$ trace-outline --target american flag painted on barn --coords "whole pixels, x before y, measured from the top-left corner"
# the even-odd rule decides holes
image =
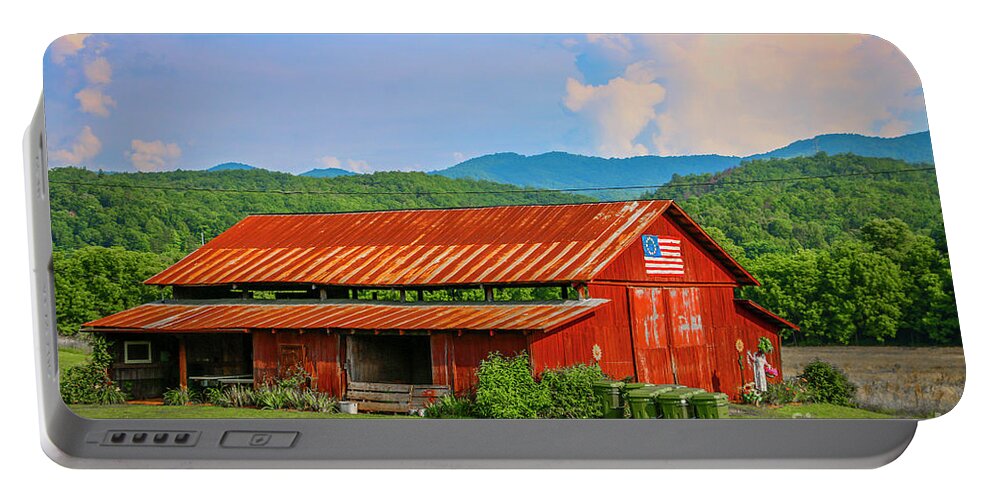
[[[656,235],[647,235],[642,235],[642,244],[646,273],[652,275],[683,275],[685,271],[685,265],[682,255],[680,239],[660,237]]]

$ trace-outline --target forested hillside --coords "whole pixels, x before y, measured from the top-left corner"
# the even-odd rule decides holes
[[[258,169],[232,169],[211,172],[187,171],[146,174],[106,174],[75,168],[61,168],[50,171],[50,185],[58,328],[62,335],[76,335],[80,324],[167,295],[170,291],[142,285],[142,281],[181,258],[210,239],[251,213],[341,212],[361,210],[582,202],[594,200],[586,197],[561,193],[506,193],[521,188],[485,181],[459,180],[420,173],[385,173],[345,176],[329,179],[301,177]]]
[[[744,157],[717,155],[662,156],[650,155],[627,158],[603,158],[559,152],[552,152],[529,156],[512,153],[497,153],[470,159],[451,167],[435,172],[446,177],[481,179],[512,184],[552,189],[660,185],[671,181],[674,175],[712,174],[755,159],[778,158],[782,159],[814,155],[820,152],[830,154],[851,154],[875,158],[889,158],[911,162],[933,163],[933,159],[929,132],[925,131],[892,138],[873,137],[856,134],[826,134],[794,142],[786,146],[767,152]],[[627,189],[588,191],[591,196],[604,200],[628,199],[639,196],[642,191]]]
[[[645,196],[651,198],[673,198],[751,271],[764,286],[742,290],[743,294],[802,326],[801,340],[814,343],[854,343],[896,341],[907,343],[959,343],[960,339],[936,178],[931,165],[849,155],[828,156],[822,153],[811,157],[754,161],[715,175],[675,177],[669,185]]]
[[[454,179],[421,173],[384,172],[368,175],[343,176],[330,179],[303,177],[257,169],[213,172],[182,171],[145,174],[99,173],[77,168],[61,168],[50,171],[53,240],[56,249],[73,249],[91,245],[107,247],[118,246],[129,250],[150,252],[178,257],[198,248],[202,236],[208,241],[247,215],[254,213],[292,213],[440,207],[456,207],[536,203],[562,203],[593,200],[587,197],[562,193],[507,193],[521,188],[485,181]]]

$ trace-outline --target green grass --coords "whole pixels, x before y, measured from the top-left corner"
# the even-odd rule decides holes
[[[306,412],[287,410],[262,410],[251,408],[229,408],[204,405],[178,406],[144,405],[126,405],[69,405],[70,409],[79,416],[92,419],[251,419],[263,418],[267,419],[286,418],[304,419],[337,418],[409,418],[405,415],[394,416],[390,415],[368,414],[349,415],[351,414]]]
[[[89,358],[89,354],[80,350],[69,348],[58,348],[58,357],[59,369],[64,372],[68,368],[86,363]]]
[[[757,407],[750,405],[744,405],[732,404],[732,418],[754,418],[777,419],[803,418],[822,419],[866,419],[899,418],[891,415],[860,409],[824,403],[812,403],[800,405],[788,405],[776,408],[772,408],[763,406]]]

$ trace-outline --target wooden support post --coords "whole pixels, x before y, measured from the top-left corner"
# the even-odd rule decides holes
[[[485,286],[483,287],[484,291],[485,301],[488,302],[493,302],[494,300],[494,291],[492,286]]]
[[[563,300],[567,300],[568,298],[568,286],[564,285],[563,284],[560,288],[561,299]]]
[[[186,341],[185,337],[181,336],[178,338],[179,343],[178,347],[179,353],[179,384],[182,389],[186,389],[188,384],[187,375],[187,360]]]
[[[399,296],[400,302],[406,302],[406,291],[404,288],[400,288],[399,291]]]
[[[418,289],[417,292],[417,301],[424,301],[424,290],[422,289]]]
[[[321,287],[319,290],[319,300],[323,301],[328,299],[328,291],[326,287]]]

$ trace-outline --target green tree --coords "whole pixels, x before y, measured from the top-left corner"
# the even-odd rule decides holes
[[[86,247],[72,251],[56,251],[53,255],[55,282],[55,293],[58,329],[61,335],[73,336],[77,334],[81,324],[143,303],[161,298],[167,291],[141,284],[144,280],[167,267],[172,262],[156,254],[130,251],[119,248]]]

